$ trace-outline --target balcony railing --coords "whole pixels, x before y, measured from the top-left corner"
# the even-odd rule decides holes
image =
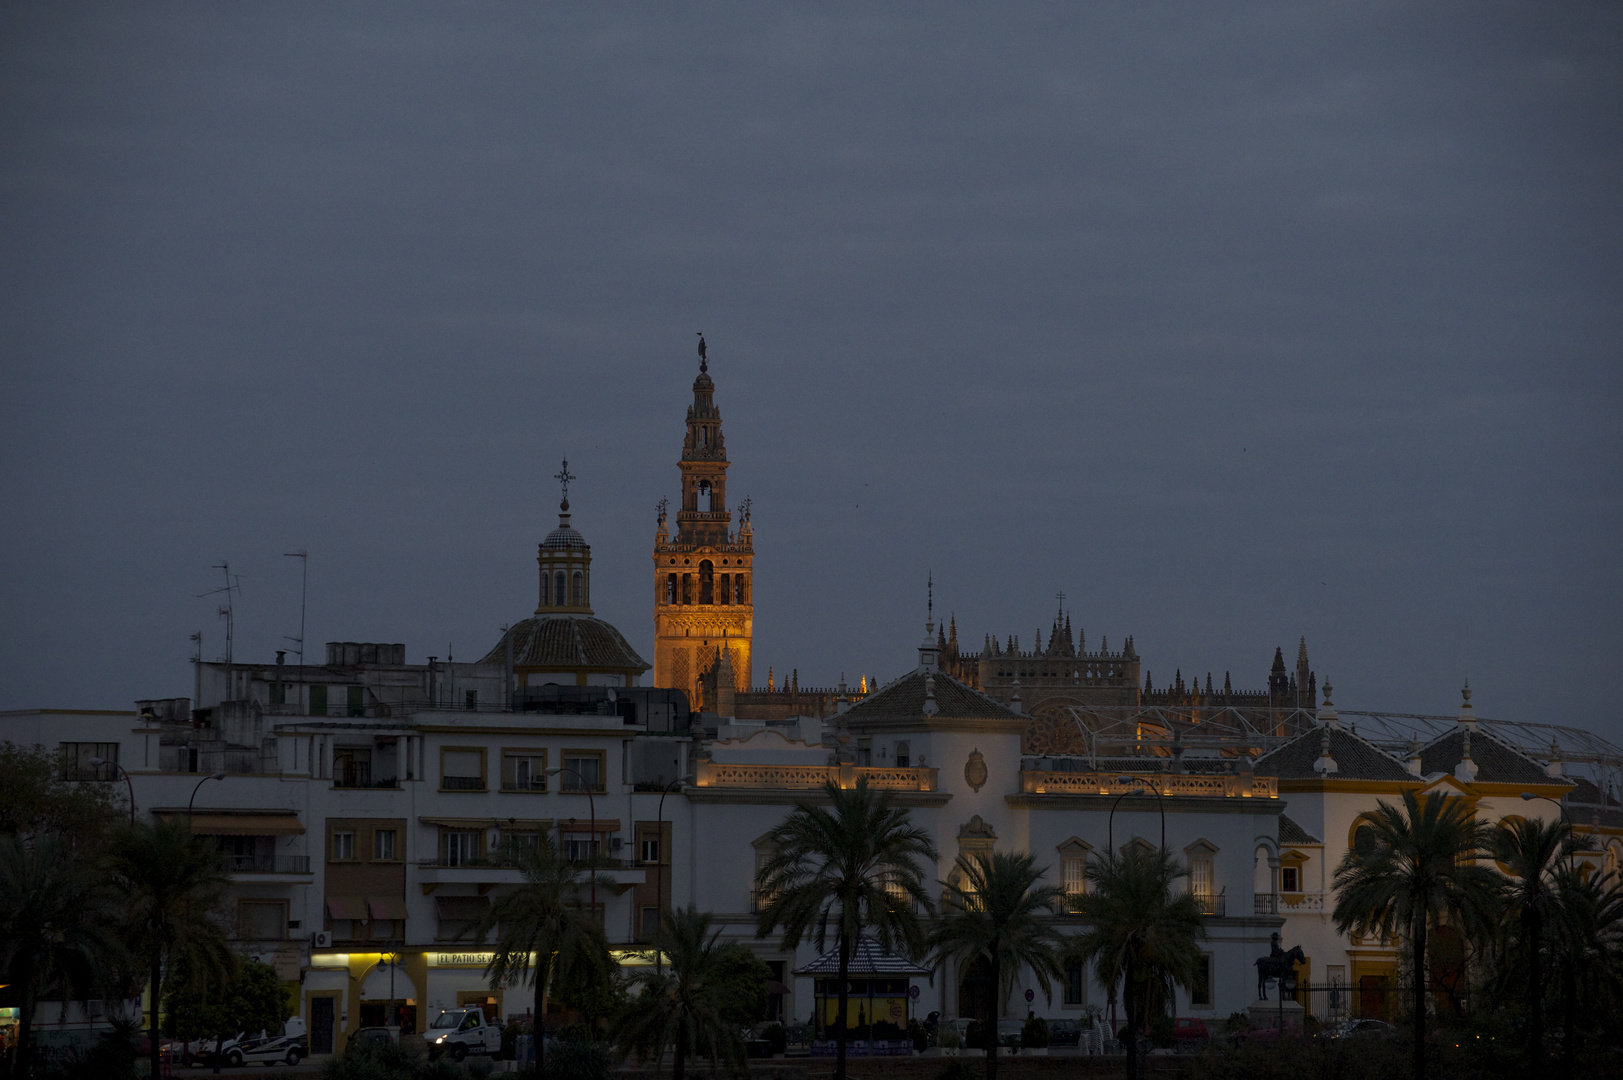
[[[442,790],[477,791],[484,791],[487,787],[484,779],[480,777],[443,776],[440,785]]]
[[[1193,894],[1200,911],[1201,915],[1208,917],[1226,917],[1226,895],[1220,893],[1216,895],[1204,894]]]
[[[1151,777],[1124,776],[1118,772],[1085,773],[1038,769],[1022,769],[1020,776],[1022,793],[1116,796],[1128,794],[1137,789],[1144,789],[1146,798],[1156,789],[1163,797],[1254,798],[1276,798],[1278,793],[1277,778],[1250,774],[1162,774]]]
[[[221,859],[220,868],[227,873],[285,873],[307,874],[311,872],[311,861],[309,855],[284,855],[279,858],[270,854],[256,854],[254,855],[226,855]]]
[[[844,789],[854,788],[859,779],[866,779],[870,788],[890,790],[932,792],[936,790],[937,769],[922,767],[863,767],[851,765],[791,765],[719,763],[701,760],[697,765],[696,786],[702,788],[773,788],[801,790],[816,790],[831,780]]]
[[[397,777],[388,777],[372,780],[364,776],[346,774],[340,775],[335,775],[333,783],[334,788],[353,789],[398,789],[400,785]]]
[[[1306,913],[1322,913],[1325,909],[1325,894],[1321,892],[1286,892],[1277,894],[1281,910],[1283,914]]]
[[[1279,911],[1279,898],[1277,894],[1269,893],[1257,893],[1254,898],[1254,915],[1277,915]]]

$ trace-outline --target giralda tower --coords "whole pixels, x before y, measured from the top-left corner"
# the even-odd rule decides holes
[[[682,490],[673,533],[668,530],[666,502],[661,502],[653,554],[655,577],[655,634],[654,685],[686,691],[694,708],[730,710],[732,692],[751,687],[753,609],[752,532],[747,499],[735,534],[725,495],[727,460],[720,413],[713,401],[714,383],[708,373],[702,337],[700,372],[694,382],[680,463]]]

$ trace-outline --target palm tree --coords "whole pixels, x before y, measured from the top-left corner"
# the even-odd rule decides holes
[[[1189,873],[1164,850],[1135,845],[1115,853],[1092,856],[1085,869],[1087,891],[1071,900],[1072,910],[1092,925],[1072,939],[1064,953],[1068,960],[1093,964],[1100,987],[1113,994],[1120,983],[1130,1041],[1127,1057],[1129,1080],[1136,1080],[1142,1068],[1137,1039],[1155,987],[1190,986],[1197,976],[1201,957],[1198,945],[1206,933],[1198,899],[1190,893],[1174,893],[1173,884]]]
[[[1494,857],[1508,869],[1511,879],[1507,892],[1507,900],[1518,915],[1521,931],[1521,941],[1528,954],[1527,1008],[1528,1012],[1528,1068],[1532,1072],[1543,1053],[1543,981],[1541,957],[1546,918],[1555,900],[1554,875],[1558,862],[1569,848],[1570,830],[1561,819],[1546,825],[1535,820],[1517,819],[1508,823],[1502,822],[1494,837]]]
[[[1586,866],[1569,861],[1555,870],[1552,928],[1557,962],[1560,968],[1563,1027],[1561,1074],[1565,1079],[1572,1076],[1577,1037],[1577,1009],[1581,988],[1592,1001],[1613,1001],[1623,989],[1623,885],[1615,874],[1592,874]]]
[[[1490,925],[1502,880],[1496,872],[1474,861],[1494,852],[1493,826],[1475,820],[1468,800],[1437,795],[1420,796],[1406,789],[1401,809],[1382,800],[1356,833],[1355,842],[1335,871],[1333,882],[1337,895],[1333,916],[1339,933],[1406,935],[1411,950],[1415,1079],[1425,1080],[1425,1045],[1428,930],[1445,922],[1468,935]]]
[[[927,944],[916,910],[930,908],[921,861],[933,863],[939,858],[927,832],[913,825],[906,809],[893,807],[891,792],[875,793],[862,778],[853,789],[842,789],[831,780],[822,789],[830,809],[802,801],[771,834],[772,854],[757,873],[756,889],[765,900],[758,910],[757,936],[763,938],[782,926],[784,949],[795,949],[808,936],[820,952],[826,949],[830,928],[836,938],[839,955],[835,1080],[845,1080],[849,963],[856,941],[870,928],[881,948],[917,957]]]
[[[994,852],[958,857],[958,881],[944,884],[941,917],[930,936],[930,943],[938,959],[953,959],[966,966],[984,958],[992,971],[996,997],[986,1068],[987,1080],[996,1080],[998,1051],[996,1026],[1013,981],[1022,966],[1031,968],[1045,994],[1051,998],[1051,979],[1064,975],[1056,954],[1062,936],[1043,915],[1056,913],[1063,893],[1057,886],[1040,884],[1047,868],[1037,868],[1030,853]]]
[[[204,984],[222,983],[234,968],[234,960],[218,910],[227,876],[221,871],[219,849],[205,838],[192,836],[187,820],[130,825],[115,835],[110,846],[110,863],[114,879],[124,894],[131,949],[147,968],[151,1007],[150,1050],[153,1076],[158,1076],[161,1063],[159,1013],[166,970],[184,970]]]
[[[664,968],[643,970],[632,977],[633,986],[641,991],[628,1001],[616,1023],[616,1040],[624,1052],[634,1052],[658,1064],[666,1046],[674,1045],[672,1080],[683,1080],[689,1056],[702,1056],[743,1069],[746,1055],[739,1028],[755,1019],[763,1004],[767,971],[755,955],[738,943],[719,944],[720,928],[712,929],[713,915],[690,908],[676,908],[665,915],[652,946],[667,958]]]
[[[493,988],[527,976],[534,988],[534,1031],[538,1073],[544,1066],[544,1016],[549,982],[558,975],[595,972],[605,978],[611,965],[606,938],[594,912],[587,911],[587,892],[579,877],[581,864],[562,858],[551,835],[542,834],[534,844],[510,846],[507,855],[520,871],[525,882],[496,900],[472,931],[481,946],[494,930],[496,936],[494,956],[484,971]]]
[[[116,894],[107,886],[105,876],[56,837],[43,835],[29,842],[15,836],[0,836],[0,975],[17,990],[19,1029],[14,1062],[15,1076],[30,1076],[32,1022],[40,992],[56,990],[68,997],[88,998],[93,984],[104,979],[115,965],[121,950],[114,930],[118,914]]]

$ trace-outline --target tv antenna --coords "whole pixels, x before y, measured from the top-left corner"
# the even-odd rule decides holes
[[[240,574],[231,574],[227,560],[222,560],[221,564],[215,564],[213,568],[222,570],[226,583],[220,588],[197,594],[199,598],[221,594],[225,595],[224,605],[218,609],[218,616],[226,621],[224,662],[228,664],[233,663],[234,651],[234,594],[240,592]]]
[[[296,639],[285,635],[283,639],[296,642],[301,670],[300,681],[303,677],[302,669],[305,663],[306,609],[307,598],[308,554],[306,548],[295,552],[283,553],[283,557],[295,557],[301,559],[301,609],[300,634]]]

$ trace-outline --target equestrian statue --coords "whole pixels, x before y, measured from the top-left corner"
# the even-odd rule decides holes
[[[1282,949],[1280,935],[1276,930],[1271,936],[1271,950],[1268,956],[1260,957],[1255,960],[1258,974],[1258,990],[1259,1000],[1268,1000],[1266,989],[1267,980],[1271,978],[1279,980],[1280,993],[1282,997],[1296,988],[1295,964],[1305,963],[1306,957],[1300,945],[1294,946],[1288,951]]]

